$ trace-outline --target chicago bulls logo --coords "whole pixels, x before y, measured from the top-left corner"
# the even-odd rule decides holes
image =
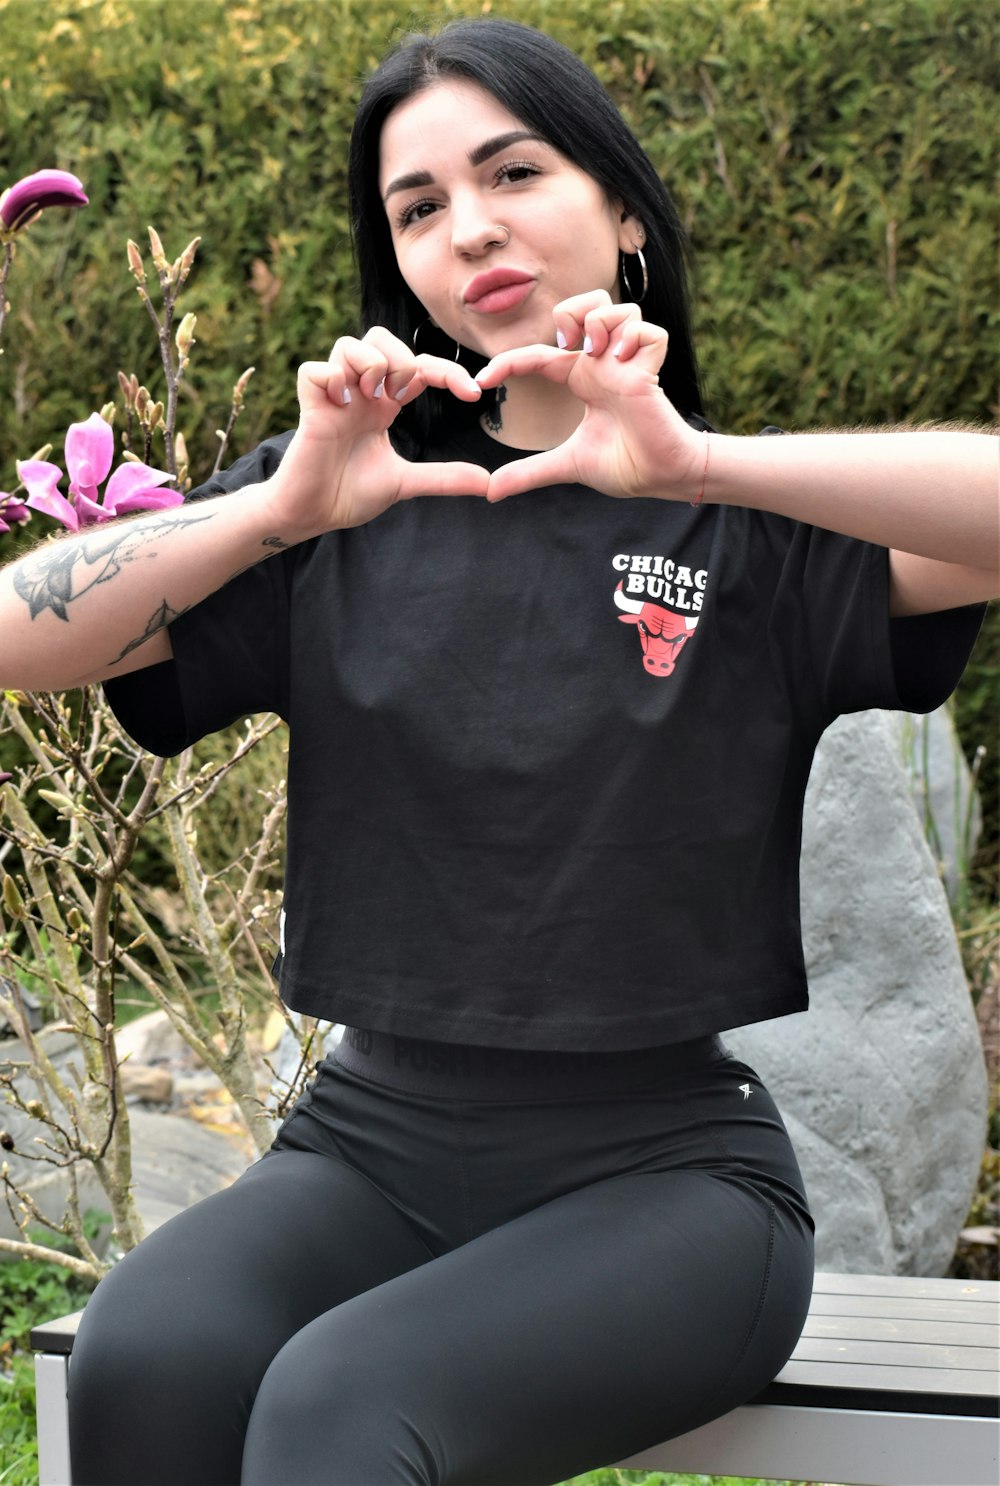
[[[648,673],[657,677],[668,676],[673,672],[680,652],[691,636],[698,622],[697,617],[687,617],[653,603],[636,601],[625,597],[621,581],[615,589],[614,598],[620,622],[637,626],[643,654],[643,664]]]

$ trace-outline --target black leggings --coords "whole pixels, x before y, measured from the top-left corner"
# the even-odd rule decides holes
[[[386,1486],[390,1483],[542,1486],[612,1462],[706,1421],[752,1396],[778,1372],[797,1341],[812,1287],[812,1230],[796,1162],[778,1113],[756,1075],[709,1038],[671,1048],[603,1055],[491,1052],[353,1032],[287,1118],[271,1151],[232,1186],[164,1224],[105,1278],[86,1308],[70,1371],[73,1480],[84,1486]]]

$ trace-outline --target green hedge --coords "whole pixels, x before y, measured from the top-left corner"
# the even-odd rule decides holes
[[[294,418],[293,368],[354,324],[355,294],[345,204],[346,138],[359,86],[390,38],[415,23],[488,9],[542,25],[579,50],[608,84],[679,200],[697,253],[697,317],[710,409],[720,426],[741,431],[772,420],[790,427],[989,416],[996,366],[995,208],[992,196],[996,7],[989,0],[657,0],[653,3],[535,0],[481,6],[440,3],[417,9],[380,0],[244,0],[239,4],[169,0],[9,0],[0,6],[0,179],[10,181],[45,165],[73,169],[86,183],[93,205],[81,213],[51,213],[25,236],[10,281],[11,310],[0,371],[0,484],[11,478],[11,463],[114,395],[117,367],[156,379],[150,336],[125,264],[124,241],[156,223],[172,256],[197,232],[205,241],[183,304],[197,312],[199,344],[181,419],[199,470],[214,457],[214,437],[236,372],[257,365],[239,447]]]
[[[234,447],[239,451],[294,420],[294,366],[355,326],[355,289],[345,202],[346,139],[359,87],[392,36],[418,25],[485,9],[542,26],[579,51],[606,82],[677,197],[696,251],[696,319],[710,414],[721,428],[746,432],[772,421],[790,428],[991,417],[997,365],[996,205],[994,195],[996,0],[515,0],[411,6],[380,0],[43,0],[0,0],[0,183],[49,165],[74,170],[86,184],[92,205],[80,213],[50,213],[24,236],[12,273],[0,379],[0,488],[13,488],[14,463],[116,394],[119,367],[159,387],[150,330],[126,267],[124,244],[154,222],[173,257],[196,232],[204,242],[182,305],[198,314],[198,342],[180,417],[197,477],[210,467],[234,376],[250,363],[258,367]]]

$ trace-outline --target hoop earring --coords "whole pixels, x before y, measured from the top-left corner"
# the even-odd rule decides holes
[[[511,239],[511,230],[502,224],[498,224],[501,231],[507,235],[502,239],[491,239],[486,246],[495,246],[499,248],[503,248],[507,246]]]
[[[649,286],[649,274],[644,256],[640,248],[636,247],[633,256],[637,258],[642,272],[642,285],[641,292],[636,294],[628,278],[626,255],[622,252],[620,256],[620,274],[623,285],[634,303],[641,303],[645,297]]]
[[[436,326],[429,315],[424,321],[418,323],[413,333],[411,341],[414,350],[416,354],[420,354],[417,344],[419,334],[425,326],[430,326],[434,329],[440,328]],[[461,344],[455,341],[455,351],[453,359],[457,362],[459,359],[461,351]],[[426,354],[436,354],[431,351]]]

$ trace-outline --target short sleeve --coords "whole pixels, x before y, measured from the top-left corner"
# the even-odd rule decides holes
[[[288,591],[297,548],[264,560],[241,574],[170,623],[173,660],[106,682],[104,690],[115,714],[127,732],[152,753],[169,756],[251,712],[271,711],[287,716],[288,634]],[[268,478],[276,468],[291,438],[291,433],[267,442],[191,493],[192,501],[230,492],[238,500],[240,489]]]
[[[892,661],[900,709],[918,713],[927,713],[941,705],[955,688],[968,661],[986,613],[986,605],[975,605],[953,610],[889,620]]]
[[[777,666],[784,670],[787,690],[798,715],[819,732],[840,715],[874,708],[913,711],[931,711],[948,697],[961,677],[982,621],[982,605],[913,618],[891,619],[889,608],[889,552],[884,548],[824,529],[773,517],[763,517],[764,546],[759,529],[751,547],[751,563],[759,559],[758,588],[766,583],[770,589],[764,600],[769,648]]]

